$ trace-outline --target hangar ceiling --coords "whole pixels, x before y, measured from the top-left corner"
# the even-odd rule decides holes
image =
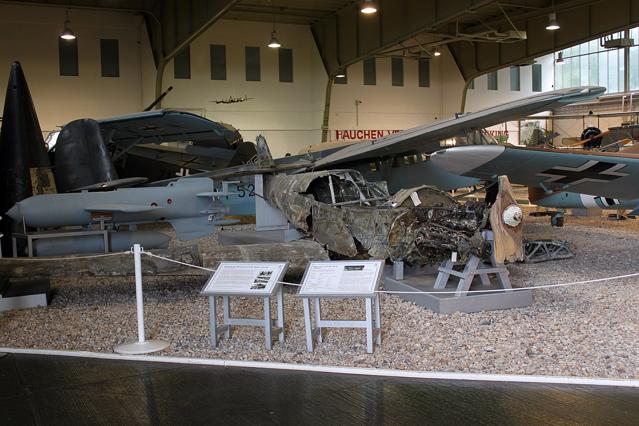
[[[378,14],[362,15],[355,0],[22,0],[2,3],[26,3],[67,7],[136,11],[144,14],[151,40],[155,61],[161,74],[166,63],[220,18],[255,21],[309,25],[328,73],[332,77],[342,68],[370,56],[397,55],[412,57],[430,57],[436,48],[448,47],[464,79],[469,81],[480,75],[506,66],[529,63],[535,58],[639,23],[639,1],[633,0],[380,0]],[[562,28],[558,31],[547,31],[545,27],[550,12],[555,12]]]
[[[340,67],[347,66],[369,56],[388,54],[400,54],[406,56],[430,56],[435,47],[446,45],[452,54],[464,79],[468,81],[480,75],[509,65],[526,64],[535,58],[639,23],[639,2],[631,0],[438,0],[431,1],[409,0],[398,1],[386,0],[380,2],[379,12],[373,17],[360,14],[355,4],[343,8],[333,15],[311,25],[329,75],[334,75]],[[557,31],[545,30],[551,12],[555,12],[562,28]]]

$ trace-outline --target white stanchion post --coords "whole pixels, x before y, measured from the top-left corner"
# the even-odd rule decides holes
[[[136,309],[137,315],[138,337],[138,343],[145,343],[144,322],[144,313],[143,300],[142,283],[141,260],[141,246],[138,244],[134,244],[133,252],[134,256],[135,286],[136,284]]]
[[[139,244],[135,244],[133,248],[136,291],[136,306],[137,318],[138,338],[138,342],[126,343],[118,345],[114,348],[114,352],[122,354],[131,355],[143,354],[155,352],[162,350],[169,346],[169,343],[161,340],[145,340],[142,281],[141,254],[143,250]]]

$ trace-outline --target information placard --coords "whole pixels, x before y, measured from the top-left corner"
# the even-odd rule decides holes
[[[203,294],[232,295],[232,294],[243,295],[268,295],[272,294],[278,282],[282,279],[287,267],[287,262],[221,262],[214,273],[207,282],[202,291]]]
[[[349,260],[347,261],[333,261],[311,262],[305,271],[299,296],[316,296],[369,295],[375,292],[380,281],[384,260]]]

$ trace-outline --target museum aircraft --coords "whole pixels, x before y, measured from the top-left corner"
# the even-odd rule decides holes
[[[491,145],[485,146],[451,147],[431,154],[431,160],[434,165],[456,175],[478,179],[485,182],[490,182],[500,175],[507,175],[512,182],[540,189],[536,198],[547,205],[555,207],[584,207],[617,208],[628,207],[637,200],[635,205],[629,208],[634,209],[639,206],[639,154],[624,152],[598,152],[578,150],[564,150]]]
[[[443,190],[449,190],[466,187],[480,183],[480,179],[458,175],[432,165],[428,160],[430,154],[446,146],[490,144],[496,146],[494,139],[488,135],[484,128],[529,115],[557,108],[564,105],[593,99],[604,93],[605,87],[587,86],[546,92],[493,107],[420,126],[376,139],[323,150],[317,150],[298,155],[266,160],[269,165],[267,169],[260,165],[240,165],[226,169],[191,167],[204,172],[192,176],[227,177],[240,174],[249,174],[264,170],[295,172],[348,168],[358,170],[368,181],[385,181],[391,194],[401,189],[426,184],[433,185]],[[154,156],[152,147],[145,152],[147,157],[187,167],[179,157],[172,157],[166,152]]]

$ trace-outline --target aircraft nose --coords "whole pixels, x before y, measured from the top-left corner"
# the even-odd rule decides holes
[[[6,215],[16,222],[19,222],[21,218],[20,210],[20,206],[19,203],[17,203],[7,211]]]
[[[430,160],[437,166],[453,174],[462,175],[483,165],[494,159],[504,152],[505,147],[497,145],[481,145],[477,146],[465,146],[449,148],[435,152],[431,155]]]

